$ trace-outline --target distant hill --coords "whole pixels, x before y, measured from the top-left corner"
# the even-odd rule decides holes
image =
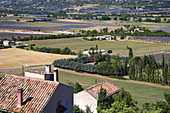
[[[147,10],[158,10],[162,9],[164,10],[169,8],[170,10],[170,1],[168,0],[0,0],[0,8],[3,9],[7,9],[11,10],[16,9],[35,9],[33,10],[38,9],[36,10],[43,8],[50,8],[54,7],[60,9],[66,8],[70,8],[73,6],[81,6],[85,4],[98,4],[101,6],[105,5],[108,6],[114,5],[119,6],[123,8],[135,9],[139,9],[139,8]]]

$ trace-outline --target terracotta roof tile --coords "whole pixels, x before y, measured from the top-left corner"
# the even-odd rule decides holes
[[[107,96],[110,96],[117,92],[121,90],[122,89],[117,86],[107,81],[105,81],[103,82],[90,87],[85,90],[87,92],[91,95],[96,99],[98,99],[98,94],[100,91],[100,89],[101,87],[107,91]]]
[[[50,99],[53,93],[56,89],[59,83],[60,82],[48,81],[36,79],[33,79],[22,77],[17,76],[13,75],[6,75],[0,82],[0,109],[2,110],[6,110],[10,107],[10,111],[18,111],[24,108],[24,113],[31,113],[30,109],[31,109],[37,113],[42,112],[42,110],[43,110]],[[29,99],[31,100],[27,102],[22,106],[22,108],[17,108],[17,87],[21,87],[23,90],[23,102],[24,102]]]

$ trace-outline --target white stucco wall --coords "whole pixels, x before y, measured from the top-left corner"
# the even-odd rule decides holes
[[[74,94],[74,105],[78,105],[79,107],[80,108],[84,110],[86,110],[86,106],[88,105],[93,113],[97,113],[97,109],[96,111],[97,105],[97,100],[85,91],[81,91],[83,92],[80,92],[76,94]]]
[[[40,74],[28,72],[25,72],[25,77],[31,77],[41,79],[45,79],[45,76]]]

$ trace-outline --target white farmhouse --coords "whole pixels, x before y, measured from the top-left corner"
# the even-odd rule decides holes
[[[103,36],[97,36],[96,39],[99,40],[112,40],[112,36],[110,35],[105,35]]]
[[[93,54],[98,54],[99,53],[103,55],[106,55],[108,53],[103,49],[101,50],[97,50],[91,51],[93,50],[87,50],[83,52],[83,55],[91,56],[89,55],[93,52],[95,53]]]
[[[12,41],[4,40],[3,43],[4,46],[16,45],[14,41]]]
[[[20,42],[15,42],[16,45],[22,45],[24,43]]]
[[[107,81],[104,81],[104,82],[97,84],[86,89],[76,94],[74,94],[74,105],[78,105],[79,107],[80,108],[84,110],[86,110],[86,106],[88,105],[93,113],[97,113],[97,110],[96,109],[98,104],[97,102],[98,98],[98,94],[100,91],[100,89],[101,87],[107,91],[107,96],[111,96],[116,93],[117,93],[122,89],[117,86]]]
[[[4,46],[10,46],[11,42],[6,40],[4,40],[3,43]]]

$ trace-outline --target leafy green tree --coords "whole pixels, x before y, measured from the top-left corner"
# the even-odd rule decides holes
[[[116,40],[116,34],[114,34],[114,40]]]
[[[98,50],[98,45],[96,43],[96,50]]]
[[[93,59],[96,60],[101,60],[102,59],[102,55],[101,54],[97,54],[93,56]]]
[[[166,101],[170,106],[170,94],[164,93],[164,96]]]
[[[60,51],[60,54],[70,54],[71,52],[71,50],[67,47],[63,49]]]
[[[83,90],[84,90],[81,85],[77,82],[76,81],[74,89],[74,93],[77,93]]]
[[[132,98],[131,94],[123,89],[117,94],[114,94],[112,97],[113,100],[116,101],[120,101],[118,102],[125,101],[128,108],[129,107],[133,107],[137,109],[136,103],[137,105],[137,103],[138,102],[133,99]]]
[[[98,94],[98,108],[99,106],[98,110],[99,108],[102,109],[106,109],[109,104],[107,96],[106,97],[107,91],[101,87],[100,90],[100,92]]]
[[[105,75],[109,75],[113,74],[113,69],[110,63],[109,65],[107,61],[105,61],[100,63],[96,66],[95,71],[96,73]]]
[[[79,50],[78,57],[79,58],[83,56],[81,52],[81,50]]]
[[[142,18],[140,17],[139,16],[138,22],[142,22]]]
[[[81,70],[81,69],[80,65],[76,65],[74,68],[75,71],[80,72]]]
[[[73,112],[76,113],[84,113],[84,111],[83,110],[78,107],[80,106],[74,105],[73,108]]]
[[[97,108],[97,110],[101,113],[137,113],[135,112],[139,109],[136,107],[137,102],[136,101],[132,99],[132,97],[129,92],[128,92],[123,89],[117,94],[115,94],[112,96],[113,102],[111,105],[112,106],[108,109],[101,109],[101,107]]]
[[[15,20],[19,22],[20,20],[21,19],[17,19]]]
[[[18,39],[14,38],[14,37],[13,35],[11,38],[12,41],[16,41]]]
[[[86,105],[86,109],[85,113],[93,113],[91,110],[90,106]]]
[[[164,18],[165,23],[167,20],[167,18]]]

